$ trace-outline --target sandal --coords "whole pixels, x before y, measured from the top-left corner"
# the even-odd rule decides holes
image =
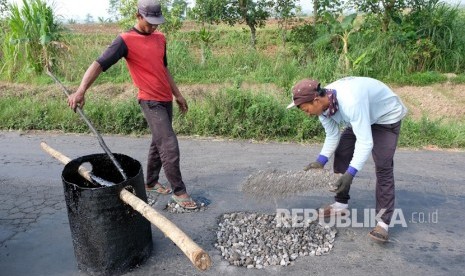
[[[368,236],[374,240],[378,242],[382,242],[383,243],[388,241],[388,233],[385,229],[378,225],[373,229],[373,230],[368,233]]]
[[[153,186],[146,185],[146,191],[152,192],[156,192],[156,193],[165,195],[167,194],[171,194],[172,192],[172,190],[171,189],[166,187],[159,183],[157,183]]]
[[[348,209],[336,209],[332,207],[334,206],[328,205],[327,205],[319,209],[318,210],[318,217],[326,218],[340,216],[344,216],[348,214]]]
[[[198,208],[197,204],[190,196],[186,198],[182,198],[178,196],[174,195],[171,196],[172,200],[178,204],[183,208],[192,210]]]

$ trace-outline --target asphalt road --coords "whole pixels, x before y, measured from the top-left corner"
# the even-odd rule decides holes
[[[234,211],[244,211],[273,213],[278,208],[317,208],[333,200],[331,193],[326,191],[296,196],[284,200],[265,202],[257,202],[241,192],[241,184],[247,176],[260,169],[300,170],[303,166],[317,156],[320,146],[280,143],[255,143],[247,141],[230,141],[210,139],[180,138],[181,160],[183,176],[189,192],[195,197],[209,199],[211,203],[206,211],[188,214],[171,214],[162,210],[169,200],[169,196],[159,197],[155,208],[164,214],[209,253],[213,261],[213,267],[206,272],[198,272],[179,249],[156,228],[152,226],[154,249],[150,258],[144,263],[123,275],[307,275],[311,274],[332,275],[394,274],[399,275],[462,275],[465,261],[465,243],[463,236],[465,225],[464,167],[465,155],[464,151],[434,151],[399,149],[395,155],[396,195],[396,206],[399,210],[398,223],[390,231],[391,238],[389,243],[382,245],[373,242],[367,237],[370,227],[351,224],[346,227],[339,227],[334,247],[328,255],[299,257],[293,266],[283,267],[275,266],[260,270],[232,266],[222,259],[219,252],[214,246],[218,218],[221,214]],[[45,133],[0,132],[0,275],[85,275],[77,269],[68,220],[61,179],[62,165],[41,150],[39,145],[42,140],[71,158],[102,152],[96,138],[90,135],[72,135]],[[375,207],[374,192],[375,180],[373,163],[370,159],[352,185],[350,207],[358,212],[359,221],[365,209]],[[126,154],[141,162],[145,171],[146,157],[149,141],[148,137],[103,136],[112,152]],[[400,224],[403,219],[405,228]]]

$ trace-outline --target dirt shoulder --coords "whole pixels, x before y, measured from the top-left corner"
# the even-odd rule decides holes
[[[437,84],[429,86],[419,87],[410,86],[394,87],[392,88],[402,99],[409,110],[410,115],[415,119],[418,119],[424,116],[431,119],[441,119],[455,121],[463,121],[465,118],[465,99],[462,95],[465,88],[465,85],[461,84],[454,84],[447,83],[443,84]]]

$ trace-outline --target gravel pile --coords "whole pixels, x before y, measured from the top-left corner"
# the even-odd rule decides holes
[[[261,269],[265,267],[277,265],[284,266],[293,265],[295,260],[300,256],[318,256],[328,254],[333,247],[337,230],[328,226],[324,226],[320,225],[316,222],[312,222],[303,227],[278,227],[278,220],[275,214],[260,214],[252,213],[238,212],[234,213],[223,214],[220,218],[217,233],[217,242],[214,246],[221,251],[221,256],[232,265]],[[291,218],[287,218],[286,221],[291,226]]]
[[[336,174],[324,169],[313,169],[315,170],[303,171],[290,171],[268,170],[259,171],[256,173],[249,176],[242,184],[242,191],[251,197],[260,200],[269,200],[271,197],[277,199],[307,192],[313,190],[327,191],[335,187],[333,186],[339,178],[341,174]]]

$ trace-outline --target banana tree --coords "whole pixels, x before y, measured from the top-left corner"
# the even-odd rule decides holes
[[[356,13],[344,17],[339,26],[340,32],[338,35],[342,41],[343,43],[343,52],[344,58],[345,70],[346,74],[350,69],[349,50],[349,36],[356,31],[353,25],[357,15]]]
[[[349,55],[349,41],[350,35],[358,30],[354,27],[354,22],[358,14],[354,13],[344,17],[340,22],[333,16],[326,14],[325,15],[324,23],[328,26],[328,30],[327,34],[321,36],[313,43],[316,45],[327,45],[332,42],[336,51],[340,51],[340,43],[337,42],[342,42],[341,58],[343,58],[344,65],[344,69],[345,73],[349,72],[351,68],[351,63]]]

